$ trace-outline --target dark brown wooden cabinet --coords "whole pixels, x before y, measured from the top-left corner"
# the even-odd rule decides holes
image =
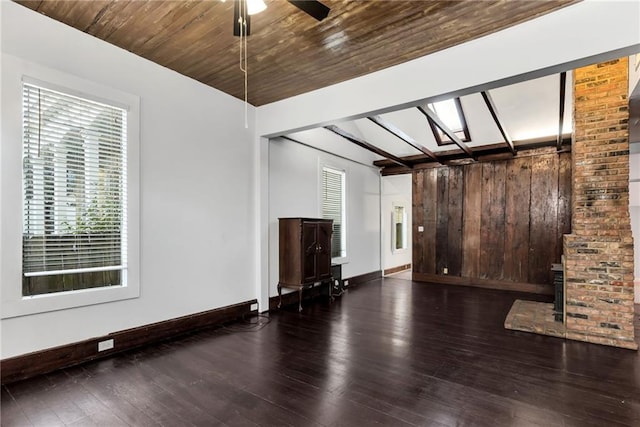
[[[299,294],[299,310],[301,311],[302,292],[304,288],[311,287],[318,282],[331,281],[332,276],[331,263],[331,250],[332,220],[309,218],[279,218],[279,275],[278,292],[280,299],[279,308],[281,304],[281,291],[282,287],[297,289]]]

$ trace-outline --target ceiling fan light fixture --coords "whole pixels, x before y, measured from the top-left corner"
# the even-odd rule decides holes
[[[262,0],[246,0],[247,8],[247,13],[250,15],[254,15],[263,11],[267,8],[266,3]]]

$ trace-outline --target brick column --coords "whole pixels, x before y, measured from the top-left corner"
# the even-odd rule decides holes
[[[624,58],[578,69],[574,72],[574,138],[572,150],[572,235],[564,235],[564,245],[566,288],[566,338],[633,349],[638,348],[634,338],[633,245],[629,214],[628,67],[628,58]]]

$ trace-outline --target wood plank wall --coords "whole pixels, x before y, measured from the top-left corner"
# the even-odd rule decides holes
[[[571,232],[570,204],[571,184],[570,153],[557,154],[554,149],[540,149],[520,153],[514,159],[418,170],[413,172],[413,280],[439,281],[482,286],[547,293],[551,292],[551,264],[560,262],[562,250],[562,235]],[[419,226],[425,227],[422,232],[417,231]],[[443,274],[446,267],[449,274]]]

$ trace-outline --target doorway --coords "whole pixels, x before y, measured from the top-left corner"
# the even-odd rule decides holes
[[[381,250],[384,276],[411,280],[412,252],[412,174],[407,174],[400,175],[382,176],[381,184],[382,246]]]

